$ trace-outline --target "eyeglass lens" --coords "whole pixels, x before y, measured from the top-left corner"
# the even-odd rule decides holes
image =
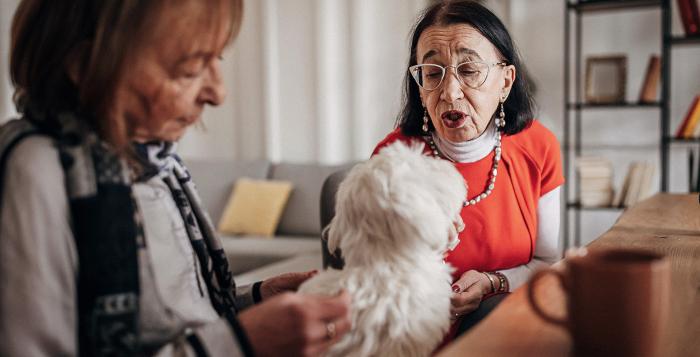
[[[426,90],[433,90],[440,86],[446,74],[447,70],[442,66],[434,64],[424,64],[411,67],[411,72],[412,76],[419,86]],[[489,68],[488,64],[477,62],[465,62],[456,67],[455,72],[460,81],[465,85],[473,88],[477,88],[483,84],[488,76]]]

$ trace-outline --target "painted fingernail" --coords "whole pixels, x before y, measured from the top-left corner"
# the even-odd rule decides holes
[[[459,293],[460,291],[460,287],[458,285],[454,284],[453,286],[452,284],[452,291],[456,293]]]

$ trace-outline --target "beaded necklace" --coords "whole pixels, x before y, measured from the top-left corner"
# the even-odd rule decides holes
[[[495,154],[494,155],[493,163],[487,188],[480,194],[471,199],[463,200],[463,207],[474,205],[490,195],[495,187],[496,178],[498,173],[497,169],[501,158],[501,135],[500,131],[497,131],[496,136],[496,142],[493,150]],[[443,158],[455,162],[455,161],[439,152],[435,143],[431,135],[422,136],[429,146],[433,155],[434,156]]]

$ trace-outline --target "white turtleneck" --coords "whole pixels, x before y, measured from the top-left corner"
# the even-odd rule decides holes
[[[511,291],[525,283],[534,272],[541,267],[550,265],[561,259],[559,244],[560,207],[560,186],[541,196],[538,202],[537,214],[538,218],[538,233],[533,258],[529,263],[509,269],[500,271],[507,277]],[[463,142],[452,142],[442,138],[434,133],[432,134],[434,142],[441,154],[456,162],[465,163],[475,162],[484,158],[493,150],[497,140],[497,130],[493,120],[480,136],[474,139]]]
[[[462,142],[453,142],[442,138],[434,132],[431,134],[438,149],[443,155],[456,162],[465,163],[469,163],[479,161],[488,155],[493,149],[497,141],[497,130],[492,121],[487,127],[481,135],[474,139]]]

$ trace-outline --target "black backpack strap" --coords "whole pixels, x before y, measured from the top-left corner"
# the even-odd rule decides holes
[[[142,354],[139,337],[139,249],[145,247],[140,213],[133,197],[130,183],[125,178],[125,163],[109,149],[86,136],[72,141],[68,132],[62,134],[56,142],[65,177],[79,262],[78,287],[79,347],[81,356],[137,356]]]
[[[108,176],[95,177],[96,165],[102,172],[119,174],[117,170],[109,170],[119,164],[112,156],[100,155],[105,160],[97,160],[94,154],[95,147],[86,147],[64,135],[41,129],[27,119],[14,119],[0,126],[0,201],[6,173],[5,167],[13,149],[26,138],[36,135],[44,135],[54,139],[65,176],[75,239],[80,266],[77,283],[79,355],[84,356],[106,356],[141,355],[138,333],[139,284],[138,267],[138,248],[144,245],[143,234],[137,215],[137,208],[128,185],[111,183]],[[82,177],[93,177],[87,181]]]
[[[31,136],[38,135],[45,135],[47,134],[35,127],[32,123],[25,119],[14,119],[0,126],[0,201],[2,197],[4,185],[5,171],[6,163],[11,153],[15,147],[25,139]]]

